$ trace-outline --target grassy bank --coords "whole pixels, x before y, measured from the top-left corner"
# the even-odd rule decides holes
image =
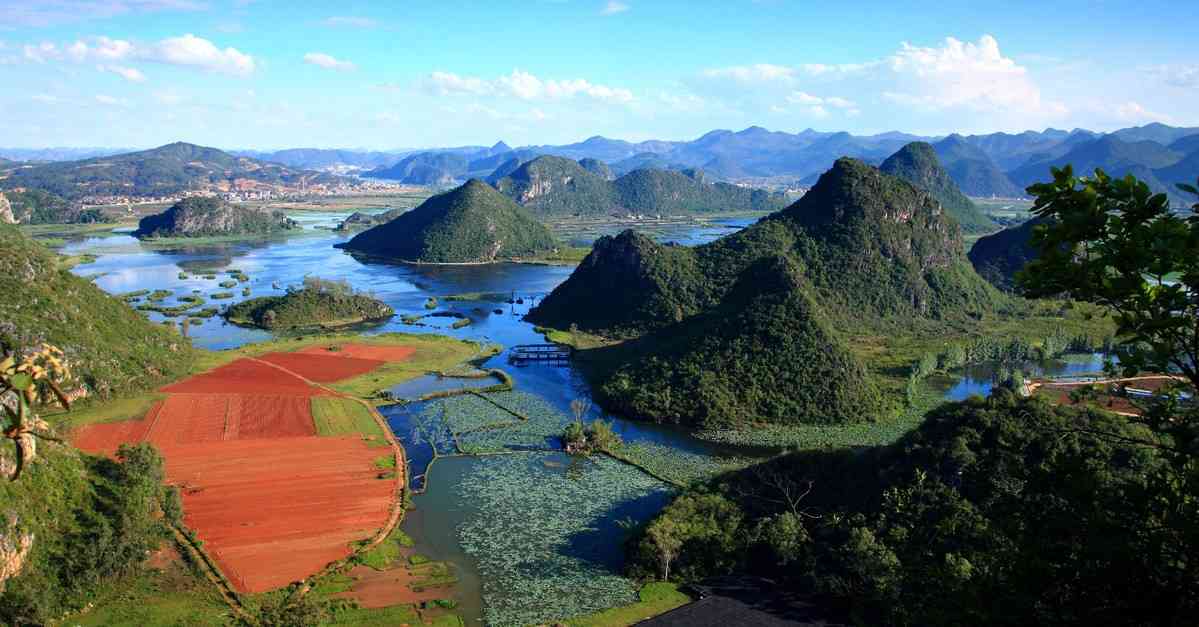
[[[626,627],[685,605],[693,599],[679,590],[677,584],[666,582],[654,582],[644,585],[638,593],[638,601],[628,605],[617,607],[564,621],[568,627]]]

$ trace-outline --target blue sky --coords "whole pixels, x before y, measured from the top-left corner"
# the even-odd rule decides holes
[[[530,0],[523,2],[273,2],[269,0],[0,0],[0,145],[11,147],[78,146],[148,147],[178,140],[228,148],[361,147],[382,149],[492,143],[500,138],[514,145],[574,142],[595,134],[626,139],[690,139],[716,128],[740,129],[752,125],[793,132],[807,128],[868,133],[896,130],[932,134],[1084,127],[1103,131],[1152,121],[1199,126],[1199,2],[886,2],[820,3],[783,0],[660,1],[638,0]]]

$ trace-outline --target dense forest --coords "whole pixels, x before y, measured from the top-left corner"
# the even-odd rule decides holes
[[[1032,239],[1037,258],[1016,276],[1020,287],[1035,297],[1066,295],[1117,311],[1119,367],[1111,366],[1112,374],[1176,372],[1176,384],[1132,404],[1137,412],[1123,416],[1081,403],[1103,393],[1098,386],[1071,394],[1072,408],[1022,396],[1014,380],[995,389],[989,397],[945,404],[925,416],[921,424],[894,444],[872,448],[788,452],[768,462],[693,485],[628,542],[629,570],[637,576],[688,581],[739,572],[769,577],[794,600],[802,599],[851,624],[920,625],[1192,625],[1199,610],[1199,406],[1193,401],[1199,384],[1199,349],[1194,322],[1199,306],[1199,218],[1172,213],[1167,196],[1132,178],[1113,179],[1102,172],[1079,179],[1067,168],[1053,171],[1054,181],[1034,186],[1036,218],[1044,225]],[[1182,185],[1180,190],[1199,196],[1199,186]],[[1146,237],[1162,244],[1146,253]]]
[[[305,277],[302,287],[289,289],[284,296],[270,296],[249,299],[230,306],[223,315],[231,322],[273,330],[350,324],[365,321],[386,319],[394,314],[394,309],[369,295],[354,293],[348,283],[324,280],[314,277]]]

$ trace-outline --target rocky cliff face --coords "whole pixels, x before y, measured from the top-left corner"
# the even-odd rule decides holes
[[[12,211],[11,204],[4,194],[0,192],[0,223],[7,224],[15,224],[17,221]]]
[[[265,212],[238,206],[213,198],[193,198],[184,199],[162,213],[142,219],[133,235],[140,238],[177,237],[199,237],[267,234],[300,228],[298,224],[279,211]]]

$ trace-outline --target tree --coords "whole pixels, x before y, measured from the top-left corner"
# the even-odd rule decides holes
[[[1053,170],[1054,181],[1031,186],[1028,190],[1036,196],[1033,212],[1050,220],[1034,232],[1033,242],[1040,250],[1040,258],[1030,263],[1018,278],[1031,296],[1062,294],[1103,305],[1114,313],[1124,350],[1120,362],[1127,375],[1147,369],[1161,371],[1175,369],[1185,375],[1192,386],[1199,386],[1199,203],[1188,218],[1171,212],[1166,193],[1152,194],[1148,186],[1131,175],[1116,180],[1096,169],[1094,177],[1076,178],[1070,166]],[[1180,185],[1183,190],[1199,195],[1194,186]]]
[[[1120,367],[1125,377],[1144,371],[1181,373],[1193,393],[1199,386],[1199,203],[1193,206],[1190,217],[1173,213],[1166,193],[1153,194],[1146,184],[1130,175],[1116,180],[1097,168],[1093,177],[1076,178],[1070,166],[1052,170],[1054,181],[1029,187],[1036,197],[1033,212],[1048,220],[1033,233],[1033,244],[1040,249],[1040,258],[1030,263],[1017,277],[1031,296],[1063,294],[1102,305],[1111,311],[1117,324]],[[1153,403],[1141,421],[1168,441],[1160,444],[1189,459],[1199,455],[1199,412],[1183,409],[1175,403]],[[1196,186],[1180,185],[1182,190],[1199,196]]]
[[[1117,180],[1097,169],[1092,177],[1077,178],[1070,167],[1053,170],[1053,181],[1028,188],[1036,197],[1033,211],[1047,221],[1034,232],[1033,243],[1041,256],[1017,276],[1031,296],[1061,294],[1101,304],[1112,313],[1118,327],[1119,368],[1126,377],[1144,371],[1180,373],[1183,382],[1167,395],[1141,404],[1142,414],[1134,420],[1150,430],[1147,436],[1094,432],[1100,436],[1144,446],[1159,452],[1168,463],[1145,476],[1146,493],[1153,496],[1143,508],[1155,523],[1145,529],[1144,545],[1162,549],[1154,567],[1162,588],[1171,592],[1171,600],[1162,604],[1163,614],[1174,619],[1193,609],[1199,586],[1199,406],[1193,401],[1199,386],[1199,202],[1192,206],[1189,217],[1171,211],[1166,194],[1153,194],[1145,183],[1130,175]],[[1183,191],[1199,196],[1197,186],[1178,185]],[[1181,388],[1189,388],[1191,402],[1181,402]]]
[[[673,519],[665,518],[650,525],[646,534],[656,551],[662,575],[662,581],[670,581],[670,568],[683,544],[683,540],[680,536],[680,529]]]

